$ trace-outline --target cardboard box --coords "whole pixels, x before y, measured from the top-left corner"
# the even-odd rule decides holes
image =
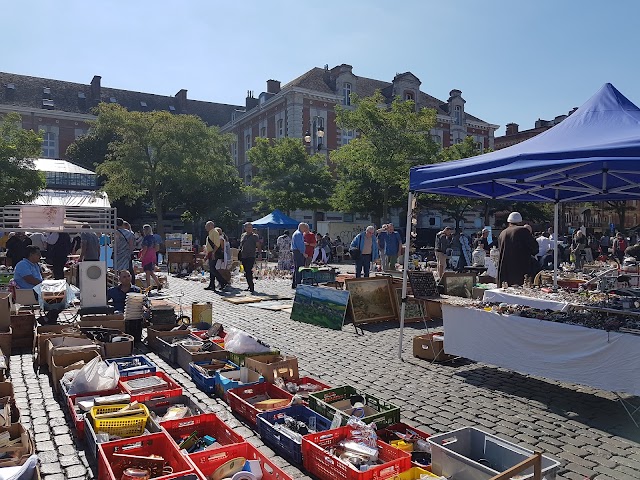
[[[427,314],[430,319],[442,320],[443,316],[442,315],[442,310],[440,301],[434,300],[424,300],[424,306],[425,304]]]
[[[478,300],[482,300],[484,295],[485,289],[483,288],[473,287],[472,292],[472,299]]]
[[[12,330],[10,325],[8,331],[0,333],[0,348],[6,357],[10,357],[12,353]]]
[[[122,331],[125,331],[125,322],[123,314],[115,314],[113,315],[87,315],[82,317],[78,324],[79,328],[86,328],[99,327],[110,328]]]
[[[9,432],[11,440],[19,438],[21,439],[20,444],[12,447],[4,448],[0,448],[0,454],[4,453],[8,453],[11,458],[0,460],[0,468],[22,465],[26,460],[30,456],[35,452],[34,444],[30,434],[24,427],[22,424],[17,423],[7,427],[0,427],[0,433]]]
[[[49,338],[45,344],[45,355],[47,359],[47,364],[51,372],[52,368],[52,356],[57,349],[59,355],[71,353],[76,353],[83,350],[93,350],[100,351],[100,347],[90,340],[86,338],[64,336],[62,337]]]
[[[32,348],[34,340],[34,332],[36,324],[35,314],[30,312],[25,312],[12,315],[10,317],[12,332],[12,348]]]
[[[214,359],[224,361],[229,360],[229,352],[218,346],[216,350],[208,352],[201,352],[193,353],[188,350],[182,345],[178,345],[177,350],[177,364],[188,374],[190,374],[189,363],[194,362],[207,362]]]
[[[437,333],[416,336],[413,340],[413,356],[419,358],[439,362],[449,361],[455,357],[445,353],[444,348],[444,342],[439,338],[443,337],[442,331]]]
[[[37,326],[36,329],[33,346],[34,362],[37,366],[43,366],[47,365],[47,358],[45,350],[46,342],[49,338],[57,338],[66,336],[80,338],[87,338],[78,330],[74,330],[78,333],[69,333],[75,329],[69,325],[45,325],[41,326]]]
[[[245,365],[246,367],[259,373],[264,377],[266,382],[273,383],[278,376],[284,379],[299,379],[298,365],[298,361],[296,357],[291,356],[264,354],[245,358]]]
[[[133,351],[134,341],[133,336],[122,333],[122,337],[127,337],[131,340],[124,342],[112,342],[108,343],[102,342],[98,342],[102,350],[102,357],[106,359],[109,358],[113,358],[128,357],[132,356]]]
[[[13,303],[12,298],[12,294],[9,292],[0,292],[0,332],[4,332],[8,331],[11,324],[10,319],[11,311]]]
[[[83,367],[78,363],[82,361],[86,364],[95,357],[100,357],[100,351],[98,346],[96,345],[94,350],[87,350],[72,352],[67,352],[59,353],[54,349],[50,365],[50,374],[54,390],[58,394],[60,391],[60,381],[66,372]]]

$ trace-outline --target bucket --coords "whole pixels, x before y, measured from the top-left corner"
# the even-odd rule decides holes
[[[212,325],[212,305],[211,301],[206,303],[192,303],[192,323],[195,324],[203,322]]]

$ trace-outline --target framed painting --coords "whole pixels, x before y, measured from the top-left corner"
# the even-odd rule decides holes
[[[423,306],[423,302],[413,297],[409,298],[408,296],[405,308],[405,322],[421,321],[425,320],[425,315]],[[400,315],[402,302],[402,287],[398,288],[395,288],[396,301],[396,305],[398,314],[398,319],[400,319]]]
[[[445,272],[441,280],[444,285],[444,291],[445,295],[456,296],[466,298],[472,298],[472,293],[475,282],[475,274]]]
[[[396,319],[397,315],[396,300],[392,292],[392,281],[390,277],[379,276],[381,277],[360,278],[358,279],[353,278],[345,280],[345,288],[350,292],[349,305],[349,309],[351,317],[355,325],[366,323],[387,321]]]
[[[298,321],[336,330],[341,330],[344,322],[350,293],[347,291],[331,288],[307,285],[298,285],[296,291],[290,317],[293,320]]]

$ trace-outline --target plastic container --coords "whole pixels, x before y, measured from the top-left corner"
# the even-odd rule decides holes
[[[289,416],[308,425],[311,418],[315,418],[316,430],[317,432],[329,430],[332,422],[307,407],[300,405],[294,405],[284,409],[262,412],[257,415],[257,431],[265,444],[271,448],[279,455],[296,465],[301,466],[303,461],[302,456],[302,442],[297,440],[293,436],[275,428],[274,425],[284,423],[284,417]]]
[[[165,373],[163,372],[150,373],[130,376],[120,380],[118,385],[121,390],[131,395],[131,401],[146,402],[150,400],[155,400],[182,395],[182,388]],[[125,384],[125,382],[139,378],[149,377],[150,376],[158,376],[168,384],[166,389],[161,391],[157,391],[132,395],[130,390]]]
[[[178,344],[187,339],[190,339],[190,335],[186,332],[182,332],[184,335],[179,335],[164,337],[158,337],[156,341],[156,353],[170,363],[175,365],[177,362],[177,350]]]
[[[234,459],[241,457],[247,460],[257,460],[260,464],[263,475],[261,480],[292,480],[292,478],[270,460],[251,444],[247,442],[227,446],[220,449],[200,452],[189,455],[189,459],[193,462],[196,470],[203,479],[208,479],[222,465]]]
[[[104,360],[109,364],[116,363],[121,377],[129,377],[135,375],[139,375],[147,373],[155,373],[157,370],[157,366],[145,355],[136,355],[134,356],[117,358]]]
[[[350,427],[340,427],[340,428],[303,436],[302,445],[303,465],[308,472],[322,480],[373,480],[389,478],[411,468],[411,456],[407,453],[378,440],[379,457],[384,463],[374,466],[363,472],[356,470],[329,453],[326,448],[334,445],[347,437],[351,429]]]
[[[351,406],[349,400],[352,395],[360,395],[363,397],[365,406],[371,408],[377,412],[364,416],[361,420],[365,423],[376,423],[378,429],[382,428],[400,421],[400,408],[392,404],[368,394],[358,392],[353,386],[343,386],[309,394],[309,407],[321,415],[327,418],[333,418],[336,411],[340,413],[343,427],[347,422],[351,414],[342,410]]]
[[[85,416],[83,421],[84,425],[85,441],[86,446],[85,450],[88,454],[88,456],[93,462],[97,461],[98,444],[103,443],[109,443],[107,442],[100,442],[97,437],[96,432],[88,416]],[[157,433],[163,430],[149,418],[144,429],[143,434],[152,433]]]
[[[115,412],[129,405],[127,404],[114,404],[116,405],[95,406],[91,408],[88,417],[96,432],[102,432],[123,437],[130,437],[140,435],[144,432],[145,426],[149,417],[149,411],[144,404],[139,404],[140,408],[145,412],[140,414],[121,417],[100,419],[96,418],[97,415]]]
[[[239,387],[227,391],[227,401],[232,411],[236,413],[245,419],[255,430],[257,422],[257,415],[262,412],[246,400],[258,396],[265,397],[268,399],[281,399],[290,402],[294,397],[290,394],[280,389],[269,383],[258,383],[258,384]]]
[[[428,478],[438,478],[440,477],[429,471],[422,468],[417,467],[413,467],[408,470],[396,475],[389,477],[389,480],[420,480],[426,476]]]
[[[201,405],[195,402],[188,396],[183,395],[148,401],[145,404],[149,410],[153,422],[154,422],[160,426],[164,426],[165,421],[162,421],[160,418],[165,415],[170,407],[177,405],[183,405],[189,407],[192,413],[190,416],[176,421],[185,420],[191,417],[205,413],[205,408]]]
[[[195,468],[189,459],[181,453],[165,431],[144,436],[98,444],[98,480],[121,480],[123,472],[122,464],[117,461],[113,454],[120,453],[138,456],[158,455],[163,457],[166,463],[172,470],[171,474],[154,477],[154,480],[163,480],[174,479],[194,472]]]
[[[73,395],[66,397],[66,405],[70,418],[75,426],[77,438],[81,440],[84,438],[85,413],[79,413],[76,409],[77,402],[83,400],[87,400],[98,397],[103,396],[113,395],[121,393],[119,389]]]
[[[463,472],[465,480],[487,480],[523,461],[533,455],[533,451],[523,448],[473,427],[466,427],[446,433],[432,436],[428,439],[432,452],[432,473],[450,478]],[[542,461],[542,470],[543,478],[547,480],[554,480],[560,463],[544,455]],[[533,467],[517,475],[519,479],[531,478],[533,474]]]
[[[182,438],[187,437],[193,433],[200,437],[208,435],[216,439],[217,442],[224,446],[244,442],[244,438],[226,425],[218,416],[213,413],[205,413],[198,415],[183,419],[166,421],[161,424],[173,440],[178,444]]]
[[[314,378],[310,377],[302,377],[302,378],[286,380],[286,383],[293,383],[299,386],[314,384],[320,388],[317,392],[324,390],[330,389],[332,387]],[[307,392],[303,390],[299,390],[296,394],[300,395],[303,399],[305,405],[308,405],[308,397],[311,392]],[[289,394],[289,391],[285,389]]]
[[[197,369],[195,368],[193,362],[189,366],[189,372],[192,379],[199,389],[209,394],[214,394],[216,391],[216,387],[218,375],[213,371],[213,375],[209,376],[205,375]],[[228,361],[224,362],[236,368],[234,369],[239,371],[239,367],[231,362]],[[197,362],[196,365],[209,365],[211,362]],[[225,396],[223,390],[221,397]]]

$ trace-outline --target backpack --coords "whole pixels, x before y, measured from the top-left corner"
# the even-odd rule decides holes
[[[620,239],[619,241],[618,239],[617,250],[623,252],[626,250],[627,246],[627,244],[625,239]]]

